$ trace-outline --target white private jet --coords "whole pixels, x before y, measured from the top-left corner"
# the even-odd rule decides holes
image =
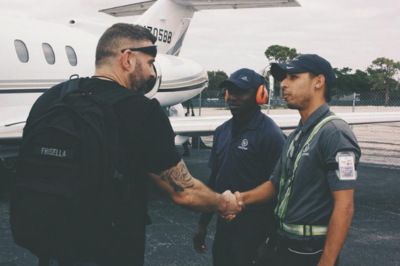
[[[99,36],[88,33],[88,30],[72,21],[65,25],[1,16],[0,21],[2,25],[12,24],[14,27],[0,27],[0,48],[1,52],[0,77],[0,158],[16,156],[26,118],[32,105],[41,94],[51,87],[68,79],[71,75],[88,76],[94,74],[94,62],[95,50]],[[194,97],[207,87],[208,83],[207,72],[197,63],[178,56],[191,20],[196,11],[208,9],[247,8],[300,6],[295,0],[256,0],[246,1],[164,0],[153,0],[102,10],[101,12],[117,17],[142,15],[134,22],[147,28],[158,38],[157,43],[159,52],[154,65],[157,73],[157,81],[154,87],[149,89],[145,96],[158,99],[162,106],[174,105]]]
[[[40,95],[52,86],[68,79],[71,75],[90,76],[94,73],[94,62],[95,48],[99,37],[84,30],[70,20],[70,25],[62,25],[37,21],[12,18],[2,16],[0,20],[1,25],[13,24],[13,27],[0,27],[0,48],[1,54],[0,75],[0,159],[5,159],[17,156],[23,128],[31,106]],[[157,81],[155,86],[149,89],[146,95],[159,100],[162,106],[168,106],[178,104],[199,94],[208,84],[207,72],[197,63],[178,56],[191,20],[196,11],[212,9],[227,9],[281,7],[293,7],[300,6],[296,0],[250,0],[246,1],[202,0],[153,0],[134,4],[101,10],[101,12],[117,17],[142,15],[135,23],[148,28],[158,39],[157,43],[159,53],[154,64],[157,74]],[[178,118],[171,118],[172,125],[176,134],[212,134],[216,128],[230,117],[197,117],[184,119]],[[369,113],[363,116],[357,115],[344,117],[350,124],[365,123],[390,122],[400,121],[400,113],[381,113],[373,114]],[[270,116],[284,129],[297,127],[299,115],[279,116]]]

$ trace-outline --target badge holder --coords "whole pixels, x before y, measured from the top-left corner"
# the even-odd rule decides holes
[[[357,172],[355,169],[355,156],[353,152],[338,152],[336,156],[336,161],[338,164],[338,170],[336,170],[336,173],[339,179],[342,180],[347,181],[345,180],[353,181],[357,179]]]

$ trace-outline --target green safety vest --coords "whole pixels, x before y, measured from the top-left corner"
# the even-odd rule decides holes
[[[308,226],[302,225],[295,225],[287,224],[283,223],[285,216],[291,193],[293,182],[294,182],[295,174],[305,146],[310,143],[313,138],[326,123],[332,120],[344,120],[337,116],[333,115],[325,118],[317,124],[314,128],[312,132],[304,144],[296,158],[294,165],[293,173],[291,177],[287,178],[286,169],[286,162],[283,172],[282,172],[279,185],[278,202],[274,212],[279,219],[282,223],[282,229],[288,232],[295,234],[300,234],[299,231],[303,229],[307,231]],[[287,151],[286,158],[288,158],[291,150],[294,144],[294,138],[291,142]],[[284,196],[283,200],[281,202],[282,190],[288,182],[288,187]],[[321,227],[320,234],[326,234],[326,225]],[[312,235],[318,235],[316,228],[321,226],[312,226],[316,229],[312,229],[315,233]],[[308,235],[303,233],[300,235]]]

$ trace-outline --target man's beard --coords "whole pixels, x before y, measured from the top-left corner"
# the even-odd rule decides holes
[[[147,79],[143,76],[143,72],[142,69],[141,64],[136,64],[135,69],[135,71],[131,74],[130,75],[130,89],[135,90],[144,94],[148,92],[154,87],[156,80],[155,78],[150,77]]]

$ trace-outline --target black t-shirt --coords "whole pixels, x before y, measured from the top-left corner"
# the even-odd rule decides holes
[[[142,95],[138,95],[135,97],[129,97],[115,105],[114,109],[119,121],[120,146],[126,156],[125,161],[125,167],[126,173],[130,179],[132,198],[131,202],[127,203],[129,207],[134,208],[135,218],[138,227],[144,229],[143,226],[150,223],[147,213],[148,178],[146,173],[164,171],[177,164],[181,158],[175,147],[174,140],[174,133],[168,118],[156,99],[149,99]],[[27,126],[40,117],[54,101],[60,97],[62,83],[53,87],[47,91],[36,101],[31,110],[26,124]],[[98,78],[85,78],[81,80],[79,88],[100,95],[111,90],[128,90],[116,82],[97,79]],[[130,91],[134,94],[138,94],[138,92]]]

